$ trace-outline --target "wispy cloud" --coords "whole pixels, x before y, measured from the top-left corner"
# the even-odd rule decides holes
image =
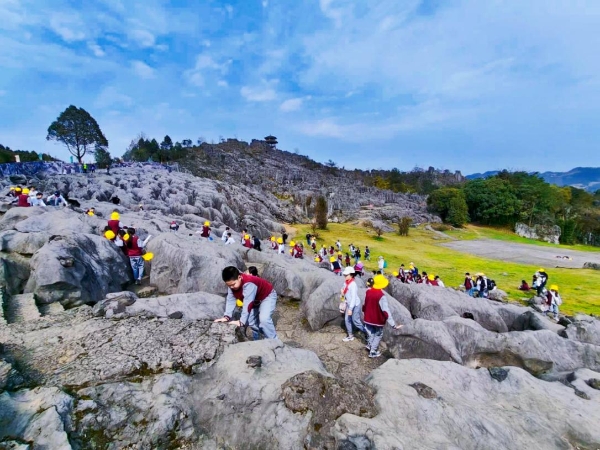
[[[285,101],[281,103],[280,108],[281,111],[286,112],[298,111],[302,107],[304,100],[304,98],[293,98],[291,99],[285,100]]]
[[[244,86],[240,89],[240,93],[247,101],[254,102],[264,102],[276,100],[277,96],[275,89],[266,86],[262,87],[256,87]]]
[[[129,32],[129,37],[132,41],[138,45],[143,48],[151,47],[155,45],[155,37],[153,33],[145,29],[134,29]]]
[[[145,79],[149,79],[154,78],[155,74],[155,70],[147,64],[141,61],[132,61],[131,66],[134,72],[141,78]]]

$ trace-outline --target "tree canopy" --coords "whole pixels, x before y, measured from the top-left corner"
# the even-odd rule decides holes
[[[88,152],[92,153],[98,149],[106,149],[108,146],[108,142],[95,119],[84,109],[71,105],[62,112],[56,120],[50,125],[46,139],[63,143],[71,154],[81,163],[83,158]]]

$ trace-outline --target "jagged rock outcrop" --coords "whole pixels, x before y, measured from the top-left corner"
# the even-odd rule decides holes
[[[561,233],[561,229],[558,225],[550,226],[536,225],[532,227],[522,223],[517,223],[515,226],[515,233],[520,236],[531,239],[539,240],[558,245]]]
[[[337,420],[334,432],[338,448],[375,448],[379,449],[412,448],[510,449],[517,448],[594,448],[600,444],[600,410],[598,401],[585,400],[575,395],[574,390],[558,382],[544,382],[515,367],[506,367],[508,374],[505,380],[500,382],[490,376],[487,370],[472,370],[452,363],[418,359],[420,360],[390,360],[373,372],[368,378],[368,383],[377,391],[376,402],[379,412],[375,418],[356,417],[347,413]],[[429,387],[436,396],[421,396],[415,386],[416,382]]]
[[[582,315],[577,315],[571,323],[564,330],[560,332],[560,335],[566,338],[576,340],[581,342],[593,344],[600,347],[600,321],[590,316]]]

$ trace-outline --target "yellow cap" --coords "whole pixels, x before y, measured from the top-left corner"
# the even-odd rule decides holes
[[[270,239],[270,241],[275,242],[276,240],[276,239],[273,235]]]
[[[243,301],[241,299],[237,299],[236,302],[236,306],[238,307],[242,307],[243,305]]]
[[[433,274],[429,274],[428,277],[429,280],[432,281],[436,278],[434,276]]]
[[[87,214],[90,216],[94,216],[94,211],[90,210],[91,211],[87,211]]]
[[[210,226],[210,222],[209,221],[205,221],[204,224],[204,226]]]
[[[377,275],[374,277],[374,281],[373,288],[376,289],[383,289],[388,286],[389,282],[385,276],[381,275]]]
[[[341,256],[344,254],[341,252],[336,253],[340,256]]]
[[[123,235],[122,239],[125,241],[126,241],[130,238],[129,233],[128,235],[127,233]]]
[[[396,277],[400,274],[397,272],[392,272],[392,274],[395,278]]]
[[[245,236],[244,234],[244,239],[246,240],[250,239],[250,237],[247,233]]]
[[[280,236],[278,239],[277,237],[277,243],[282,244],[283,244],[283,240]]]
[[[336,260],[336,258],[332,256],[331,258],[330,256],[330,262],[335,262]]]
[[[550,286],[550,290],[558,291],[559,289],[558,285],[554,284]]]
[[[544,268],[540,268],[539,270],[538,268],[538,272],[545,272],[545,269]]]
[[[13,190],[15,190],[15,187],[10,187],[11,192]]]
[[[22,191],[23,194],[27,194],[29,193],[29,189],[28,188],[24,188]]]
[[[115,233],[111,230],[107,230],[104,234],[104,235],[107,239],[111,240],[115,238]]]
[[[112,211],[110,218],[111,216],[111,220],[119,220],[120,218],[120,216],[118,212],[114,211],[113,213]]]
[[[294,247],[296,245],[295,241],[290,241],[290,244],[288,244],[292,247]]]
[[[145,261],[149,261],[153,259],[154,255],[152,254],[154,253],[148,252],[141,256]]]

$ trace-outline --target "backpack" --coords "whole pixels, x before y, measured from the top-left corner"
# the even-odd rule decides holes
[[[495,280],[489,279],[488,278],[487,285],[488,290],[493,290],[496,286]]]
[[[383,267],[386,268],[388,267],[387,261],[384,261],[384,263]]]

